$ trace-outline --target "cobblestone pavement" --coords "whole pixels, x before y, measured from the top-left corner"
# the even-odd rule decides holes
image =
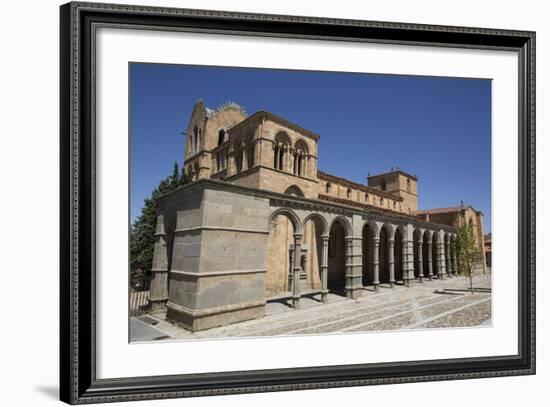
[[[463,277],[455,277],[443,280],[424,281],[409,288],[398,285],[393,289],[386,285],[381,286],[378,293],[374,293],[371,287],[366,287],[364,295],[355,301],[333,293],[328,295],[328,304],[322,304],[318,293],[303,294],[300,309],[295,310],[289,307],[289,296],[270,300],[266,306],[266,316],[260,319],[253,320],[193,333],[169,323],[160,317],[154,318],[147,316],[142,321],[135,318],[131,318],[131,340],[136,341],[231,337],[241,337],[304,334],[315,334],[341,332],[356,332],[407,329],[416,329],[485,326],[491,326],[491,277],[480,275],[474,278],[475,293],[469,293],[469,280]],[[143,336],[139,334],[144,329],[138,330],[132,328],[144,322],[154,324],[154,328],[159,334],[154,338],[149,335]]]

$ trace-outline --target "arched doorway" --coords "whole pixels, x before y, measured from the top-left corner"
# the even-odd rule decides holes
[[[403,238],[401,230],[398,228],[395,233],[394,246],[394,264],[395,282],[402,284],[403,282],[403,261],[402,257],[403,251]]]
[[[305,283],[305,288],[310,289],[321,289],[322,255],[322,237],[326,232],[326,223],[320,215],[315,214],[310,216],[305,219],[303,226],[302,253],[304,263],[302,267]]]
[[[433,277],[436,277],[440,278],[440,265],[438,260],[439,250],[440,250],[439,243],[439,235],[436,231],[434,234],[433,232],[432,243],[432,263]]]
[[[281,212],[271,217],[268,228],[269,234],[268,233],[267,253],[270,253],[267,257],[266,286],[266,297],[272,297],[291,291],[292,287],[290,284],[292,279],[293,269],[294,243],[294,238],[295,228],[291,219],[288,214]]]
[[[415,278],[420,278],[421,255],[422,245],[422,237],[420,232],[416,228],[413,233],[413,260],[414,274]],[[421,274],[424,274],[423,269]]]
[[[331,227],[329,236],[328,255],[328,279],[327,279],[329,291],[334,291],[340,293],[344,293],[345,289],[345,282],[346,272],[345,268],[346,258],[346,251],[345,238],[346,232],[344,227],[340,221],[335,221]]]
[[[390,278],[389,271],[389,233],[386,226],[383,226],[380,231],[379,254],[379,280],[381,284],[385,283],[389,283]]]

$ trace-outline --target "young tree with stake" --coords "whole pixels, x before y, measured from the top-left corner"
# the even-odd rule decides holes
[[[458,263],[458,269],[459,273],[468,277],[470,282],[470,290],[472,294],[474,294],[472,277],[475,265],[480,256],[480,251],[478,245],[475,240],[472,225],[466,224],[459,227],[455,244],[455,250]]]

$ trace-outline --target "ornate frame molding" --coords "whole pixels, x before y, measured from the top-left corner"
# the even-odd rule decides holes
[[[291,390],[442,380],[534,374],[535,370],[535,32],[342,19],[239,13],[230,12],[74,2],[60,7],[61,35],[60,42],[61,178],[60,305],[60,400],[74,404]],[[95,27],[114,26],[130,29],[183,31],[187,32],[383,43],[516,51],[519,56],[519,220],[519,350],[518,355],[425,361],[381,363],[365,365],[332,366],[167,376],[96,379],[95,316],[95,49],[94,37]]]

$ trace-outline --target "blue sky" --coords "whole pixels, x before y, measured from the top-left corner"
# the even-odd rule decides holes
[[[171,174],[174,161],[183,164],[184,138],[182,134],[187,125],[194,103],[201,97],[208,107],[214,108],[230,100],[243,106],[249,115],[261,109],[269,111],[320,135],[318,165],[320,170],[365,184],[367,175],[385,172],[396,166],[418,177],[419,209],[460,205],[461,200],[483,212],[485,233],[490,232],[491,225],[491,81],[486,79],[472,79],[323,72],[133,63],[130,69],[130,161],[131,181],[130,186],[131,222],[140,214],[143,202],[160,180]]]

